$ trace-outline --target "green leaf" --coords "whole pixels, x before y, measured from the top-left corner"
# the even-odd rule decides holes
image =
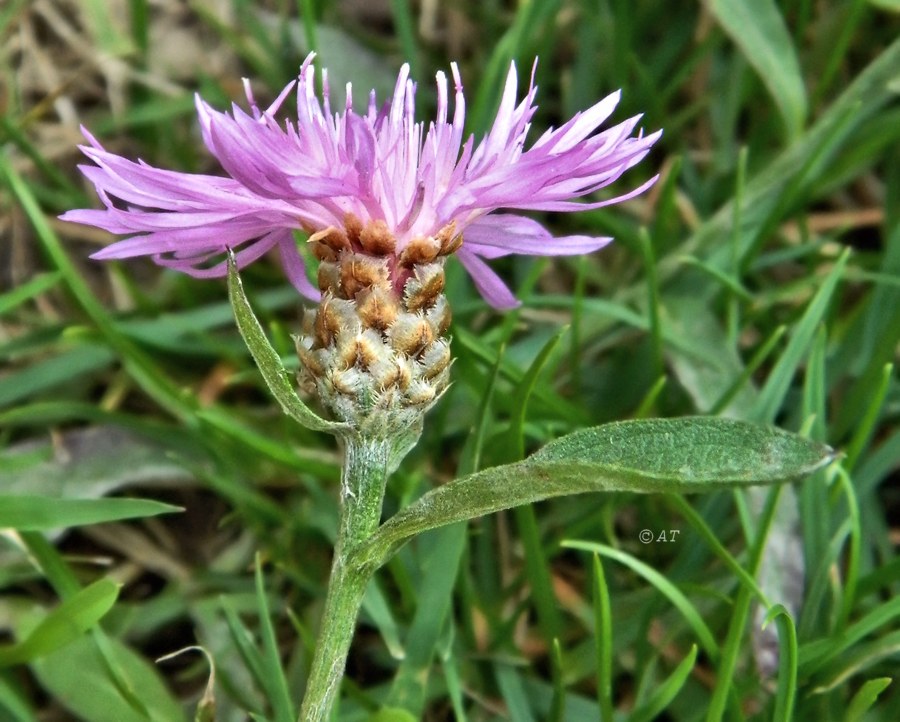
[[[26,695],[20,682],[11,682],[0,675],[0,719],[10,722],[37,722],[37,717],[26,700]]]
[[[110,499],[68,499],[51,497],[2,495],[0,499],[0,528],[12,528],[22,531],[34,531],[86,525],[184,511],[179,507],[151,500],[114,498]]]
[[[107,348],[91,344],[80,344],[53,357],[32,364],[24,368],[5,375],[0,381],[0,407],[13,406],[29,397],[44,393],[70,385],[84,384],[83,377],[96,373],[106,368],[113,362],[114,356]]]
[[[526,689],[526,684],[520,671],[510,663],[496,662],[493,666],[494,674],[500,694],[507,710],[508,718],[511,722],[537,722]]]
[[[807,116],[807,99],[802,75],[788,30],[774,0],[708,0],[706,4],[713,16],[740,49],[747,60],[756,71],[776,103],[783,118],[789,137],[793,138],[799,135]]]
[[[562,722],[565,713],[566,701],[565,684],[563,680],[563,669],[562,650],[558,638],[554,638],[552,646],[551,663],[551,675],[553,692],[551,700],[550,710],[548,716],[548,722]]]
[[[419,587],[416,610],[404,640],[404,656],[394,676],[387,702],[392,705],[422,715],[427,697],[429,675],[441,632],[445,629],[453,602],[453,589],[465,547],[468,531],[465,525],[460,524],[442,529],[431,536],[418,539],[416,544],[422,548],[421,566],[423,570]]]
[[[230,598],[226,596],[221,596],[220,601],[232,640],[246,668],[251,675],[258,688],[268,693],[266,672],[266,663],[264,657],[255,645],[252,634],[242,622]]]
[[[190,471],[175,461],[172,456],[193,460],[198,465],[203,461],[196,437],[174,427],[159,426],[124,415],[109,415],[101,409],[85,404],[59,402],[35,404],[19,407],[14,412],[0,413],[0,426],[22,422],[39,428],[54,425],[71,425],[71,421],[84,419],[109,423],[58,431],[53,438],[25,440],[15,443],[0,451],[0,494],[12,495],[91,499],[109,495],[126,487],[179,483],[189,484],[196,481]],[[140,433],[133,433],[127,426],[138,429]]]
[[[185,722],[185,716],[181,706],[168,692],[156,668],[116,639],[107,639],[108,649],[104,654],[93,639],[85,635],[65,648],[35,662],[32,667],[42,687],[73,714],[72,718],[90,720],[96,722]],[[130,690],[138,696],[143,709],[136,708],[120,689],[109,667],[110,663],[114,664],[116,674],[128,680]]]
[[[857,647],[853,652],[843,656],[837,660],[823,672],[824,681],[812,689],[812,694],[822,694],[832,690],[843,684],[851,677],[858,674],[864,670],[895,658],[900,654],[900,630],[894,630],[872,641]]]
[[[895,597],[874,608],[840,634],[821,638],[800,647],[799,658],[803,673],[807,675],[814,673],[833,660],[845,659],[857,643],[878,631],[888,628],[892,621],[900,617],[900,597]]]
[[[900,13],[900,0],[869,0],[870,4],[878,8],[891,12]]]
[[[564,542],[562,547],[576,549],[602,555],[619,562],[644,578],[672,602],[671,603],[680,611],[685,620],[694,631],[706,653],[713,660],[717,659],[719,651],[714,635],[704,620],[702,614],[675,584],[654,568],[631,555],[603,544],[584,541],[574,540]]]
[[[257,554],[255,564],[255,581],[257,602],[259,613],[262,648],[260,657],[265,675],[264,679],[267,696],[271,704],[276,722],[293,722],[296,716],[282,665],[275,631],[268,603],[259,552]]]
[[[233,255],[229,252],[228,265],[228,292],[239,330],[259,369],[268,387],[286,414],[307,428],[334,433],[350,429],[347,424],[329,421],[320,417],[305,405],[296,394],[291,376],[284,367],[278,354],[271,346],[244,293]]]
[[[689,417],[677,419],[658,419],[623,421],[581,430],[552,442],[524,461],[488,469],[451,482],[428,493],[383,524],[365,547],[358,551],[358,563],[381,565],[408,538],[428,529],[557,496],[591,492],[627,491],[642,493],[672,492],[689,493],[772,483],[802,478],[832,461],[837,456],[831,448],[775,428],[728,419]]]
[[[632,713],[629,722],[649,722],[657,718],[680,691],[694,667],[699,647],[693,644],[690,652],[679,664],[667,680],[658,686],[650,700]]]
[[[568,327],[564,326],[557,331],[544,345],[527,370],[521,382],[516,389],[511,414],[510,427],[508,437],[508,446],[513,456],[513,460],[518,461],[524,457],[525,451],[524,429],[528,404],[541,373],[564,335],[568,331]]]
[[[741,223],[738,235],[738,255],[743,256],[756,239],[761,225],[783,216],[785,195],[795,195],[812,181],[807,171],[812,164],[818,164],[819,173],[826,174],[835,155],[853,136],[866,121],[895,99],[896,93],[891,90],[900,58],[900,38],[886,48],[858,75],[837,100],[824,110],[813,126],[779,156],[749,180],[738,203]],[[664,283],[683,271],[681,259],[685,254],[695,254],[713,265],[728,269],[734,248],[721,242],[734,226],[735,212],[734,201],[729,201],[698,228],[681,248],[679,253],[660,261],[660,276]]]
[[[35,235],[48,257],[56,267],[72,295],[105,337],[108,344],[123,360],[125,369],[143,390],[163,407],[189,426],[195,425],[195,406],[163,372],[159,367],[123,336],[103,305],[97,300],[90,285],[69,258],[62,243],[52,227],[29,186],[4,154],[0,154],[0,177],[3,177],[34,228]]]
[[[612,618],[610,594],[599,553],[595,553],[593,559],[593,610],[595,622],[595,637],[597,666],[596,682],[598,702],[602,720],[612,720],[614,707],[613,688]]]
[[[60,272],[38,274],[29,281],[0,295],[0,316],[28,300],[45,292],[57,284],[61,278]]]
[[[854,696],[848,706],[845,719],[849,722],[856,722],[863,719],[864,715],[874,704],[883,691],[891,684],[892,679],[888,677],[883,677],[870,680],[865,683]]]
[[[415,722],[416,718],[412,714],[405,710],[396,708],[382,708],[369,718],[367,722]]]
[[[26,638],[17,644],[0,647],[0,667],[24,663],[47,655],[67,645],[77,639],[101,619],[112,607],[119,593],[120,585],[108,579],[102,579],[86,587],[51,611],[31,632]]]
[[[788,609],[781,604],[777,604],[770,609],[766,616],[765,625],[774,619],[778,626],[779,662],[778,685],[775,706],[774,719],[792,719],[796,694],[798,657],[796,629],[793,620]]]
[[[839,282],[843,275],[849,255],[849,249],[845,249],[841,254],[826,278],[821,281],[818,289],[804,311],[803,315],[792,330],[791,339],[767,378],[766,384],[760,392],[750,413],[753,418],[759,421],[769,423],[776,418],[778,412],[781,408],[801,361],[812,350],[817,331],[821,326],[824,317]]]

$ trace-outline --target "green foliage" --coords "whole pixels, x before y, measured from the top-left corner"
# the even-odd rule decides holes
[[[69,643],[77,639],[100,620],[112,607],[118,595],[120,586],[109,580],[101,579],[78,592],[49,613],[23,640],[13,645],[0,646],[0,668],[38,659],[64,647]]]
[[[523,462],[495,467],[460,478],[429,492],[384,523],[363,550],[360,564],[380,566],[404,542],[423,531],[553,497],[591,492],[688,493],[774,483],[806,477],[835,459],[831,449],[778,429],[730,420],[699,417],[695,418],[638,420],[618,422],[575,432],[548,444]]]
[[[102,652],[91,638],[83,637],[64,648],[35,662],[31,667],[39,683],[57,699],[64,700],[66,707],[79,717],[104,722],[186,722],[186,717],[177,701],[169,693],[159,673],[140,656],[116,639],[108,640],[109,648]],[[108,665],[115,665],[118,673],[127,676],[131,684],[127,696],[116,684]]]
[[[178,507],[150,500],[130,499],[62,499],[50,497],[24,496],[0,496],[0,527],[31,531],[56,529],[102,523],[112,521],[146,517],[183,510]]]
[[[777,104],[785,125],[790,140],[796,139],[802,129],[806,118],[807,104],[806,92],[799,64],[790,35],[775,0],[758,0],[752,3],[746,3],[739,0],[709,0],[706,5],[738,47],[745,58],[754,68]]]
[[[229,266],[228,281],[229,295],[235,314],[237,325],[269,389],[285,413],[303,426],[314,430],[336,432],[346,429],[347,425],[328,421],[315,414],[300,400],[295,389],[296,383],[284,368],[279,356],[269,343],[244,294],[242,284],[238,275],[233,254],[228,259]]]
[[[350,80],[358,108],[370,86],[389,93],[401,61],[410,60],[425,120],[434,108],[433,73],[459,61],[473,133],[487,128],[511,59],[525,76],[536,55],[540,105],[531,138],[620,87],[624,97],[613,121],[644,111],[644,129],[665,128],[660,145],[622,184],[663,172],[653,192],[624,207],[538,218],[556,233],[614,235],[616,242],[598,254],[576,259],[493,261],[524,305],[506,316],[488,312],[452,259],[446,288],[453,306],[454,385],[428,417],[421,441],[389,483],[385,519],[367,562],[384,564],[368,589],[336,720],[695,720],[889,721],[896,717],[900,565],[896,559],[900,306],[900,125],[896,103],[900,46],[892,0],[669,3],[641,0],[354,4],[319,1],[158,4],[131,0],[108,13],[104,3],[12,2],[0,6],[3,102],[0,139],[0,527],[0,578],[0,634],[15,665],[0,670],[0,718],[176,722],[211,713],[209,664],[186,654],[156,666],[151,660],[198,643],[215,658],[215,719],[289,719],[304,687],[337,525],[339,451],[331,438],[284,417],[267,394],[272,383],[294,415],[325,428],[293,388],[293,342],[301,304],[272,264],[261,261],[241,274],[259,323],[240,313],[237,330],[224,283],[198,281],[139,263],[97,265],[85,258],[109,239],[56,222],[59,212],[94,202],[74,168],[82,122],[110,149],[161,167],[216,174],[221,170],[198,144],[192,92],[221,108],[242,100],[239,76],[249,76],[260,105],[276,97],[311,47],[331,73],[333,108]],[[716,419],[694,421],[688,444],[628,438],[627,429],[670,430],[682,422],[619,421],[700,414],[776,424],[809,439],[761,431],[757,454],[787,439],[809,458],[763,479],[739,440],[710,430],[749,429]],[[630,493],[789,477],[817,467],[824,444],[846,452],[841,460],[776,495],[750,489],[696,496]],[[446,526],[408,540],[420,528],[541,499],[535,507]],[[262,378],[247,354],[242,332],[264,349]],[[711,461],[728,474],[678,476]],[[234,276],[233,301],[250,311]],[[602,487],[613,493],[550,496]]]

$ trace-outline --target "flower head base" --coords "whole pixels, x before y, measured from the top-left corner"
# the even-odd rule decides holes
[[[320,260],[318,276],[322,299],[317,309],[306,312],[303,335],[296,339],[301,364],[300,383],[316,393],[337,418],[374,437],[416,424],[449,384],[450,346],[444,335],[450,323],[450,310],[443,292],[444,282],[443,259],[459,242],[451,226],[438,239],[430,238],[411,243],[397,255],[395,238],[381,221],[365,224],[348,214],[343,228],[331,228],[312,238],[314,252]]]
[[[308,280],[292,231],[306,231],[314,242],[342,231],[351,216],[376,237],[388,230],[396,258],[430,255],[446,229],[465,241],[454,250],[484,297],[498,309],[516,305],[515,297],[484,261],[510,254],[562,255],[587,253],[605,245],[611,239],[586,236],[555,238],[536,221],[516,214],[492,214],[499,209],[569,212],[596,208],[632,198],[654,183],[655,178],[618,197],[587,203],[574,202],[612,183],[644,157],[660,134],[632,135],[640,116],[596,133],[618,104],[619,93],[611,95],[556,129],[549,130],[526,150],[525,141],[534,112],[536,89],[532,81],[522,101],[517,104],[517,72],[512,65],[493,127],[480,142],[464,137],[465,100],[457,67],[451,66],[455,92],[451,119],[447,76],[437,73],[438,107],[436,119],[427,126],[415,120],[415,88],[406,65],[401,69],[391,101],[380,108],[372,92],[365,113],[356,113],[349,84],[343,110],[332,113],[327,76],[321,101],[316,95],[311,55],[303,64],[297,84],[297,119],[282,125],[274,117],[295,85],[290,83],[268,109],[260,111],[246,85],[250,114],[235,106],[230,114],[216,111],[198,97],[197,106],[203,140],[229,177],[172,172],[110,154],[85,131],[89,144],[81,149],[95,163],[81,168],[94,185],[105,208],[70,211],[63,218],[131,236],[93,255],[102,259],[149,255],[158,263],[202,278],[226,274],[225,251],[233,247],[240,268],[277,247],[287,275],[302,294],[317,301],[320,293]]]

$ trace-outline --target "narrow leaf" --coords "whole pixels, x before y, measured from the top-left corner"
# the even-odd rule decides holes
[[[36,714],[32,711],[30,703],[26,701],[26,691],[21,689],[22,685],[8,680],[0,675],[0,719],[7,720],[11,722],[39,722]]]
[[[528,369],[515,391],[508,438],[511,452],[515,461],[521,460],[525,454],[524,428],[528,404],[541,373],[558,345],[563,335],[568,331],[568,327],[564,326],[557,331],[544,345]]]
[[[494,673],[499,691],[505,705],[510,722],[537,722],[526,690],[526,686],[521,673],[511,665],[500,662],[493,664]]]
[[[91,499],[68,499],[52,497],[4,495],[0,497],[0,528],[12,528],[22,531],[34,531],[86,525],[184,511],[179,507],[151,500],[115,498]]]
[[[38,274],[29,281],[7,292],[0,295],[0,316],[28,300],[45,292],[57,284],[61,280],[60,272]]]
[[[846,718],[847,722],[856,722],[863,719],[864,715],[875,703],[881,694],[891,684],[892,679],[888,677],[883,677],[870,680],[863,685],[852,699],[847,709]]]
[[[554,441],[523,462],[496,467],[460,478],[428,493],[384,523],[357,555],[356,563],[381,565],[408,537],[436,527],[560,495],[607,491],[626,491],[644,493],[668,492],[689,493],[741,486],[761,485],[801,478],[830,463],[836,457],[833,449],[776,428],[727,419],[691,417],[687,418],[622,421],[582,430]]]
[[[900,630],[894,630],[870,642],[859,646],[851,653],[837,660],[827,670],[822,671],[825,679],[822,684],[813,688],[812,694],[821,694],[831,691],[844,683],[851,677],[858,674],[864,670],[896,657],[900,654]]]
[[[387,702],[422,716],[427,696],[429,676],[441,632],[446,626],[453,602],[453,590],[467,540],[467,527],[462,524],[440,530],[433,537],[419,540],[419,544],[424,548],[420,562],[422,573],[416,611],[404,640],[405,654],[394,676]]]
[[[789,610],[780,603],[771,608],[766,616],[766,624],[774,619],[778,626],[779,659],[778,684],[775,706],[774,719],[793,719],[793,711],[797,688],[797,680],[798,658],[796,628]]]
[[[821,283],[815,295],[810,301],[801,318],[792,331],[790,341],[769,375],[765,385],[761,391],[751,412],[752,417],[757,420],[768,423],[775,419],[802,359],[809,353],[838,283],[842,277],[849,255],[849,250],[845,250],[840,256],[828,275]]]
[[[582,550],[602,555],[624,565],[644,578],[665,596],[681,613],[688,625],[693,629],[706,653],[714,660],[719,657],[719,649],[712,632],[699,611],[673,582],[652,567],[633,556],[622,551],[600,543],[574,540],[564,542],[562,547]]]
[[[318,416],[302,402],[295,392],[292,378],[283,365],[279,356],[270,344],[245,295],[232,252],[228,259],[228,292],[239,330],[259,369],[268,387],[286,414],[305,427],[320,431],[338,432],[349,428],[346,424],[329,421]]]
[[[67,647],[37,661],[31,667],[43,689],[70,712],[65,718],[90,720],[96,722],[187,722],[180,703],[173,698],[156,668],[135,652],[114,638],[107,639],[107,650],[102,650],[90,636],[83,636]],[[113,678],[109,665],[114,665],[116,675],[129,682],[129,696],[124,695],[119,680]],[[140,707],[136,707],[129,697],[139,695]]]
[[[712,14],[739,48],[749,63],[754,68],[776,103],[783,118],[789,137],[793,138],[799,135],[805,121],[807,112],[807,99],[802,75],[788,30],[774,0],[708,0],[706,4]]]
[[[612,678],[613,672],[611,600],[600,555],[595,553],[593,559],[594,584],[593,603],[595,629],[597,668],[597,696],[602,720],[612,720],[614,707]]]
[[[267,673],[265,659],[254,643],[252,634],[242,622],[229,597],[223,595],[220,599],[220,603],[225,615],[227,625],[233,642],[243,662],[259,689],[268,692]]]
[[[17,644],[0,647],[0,667],[28,662],[47,655],[67,645],[77,639],[101,619],[112,607],[119,593],[120,585],[108,579],[101,579],[78,592],[49,613],[32,631],[25,639]]]
[[[395,708],[390,708],[386,707],[379,710],[374,714],[368,718],[367,722],[415,722],[416,718],[406,710]]]
[[[648,722],[658,718],[658,716],[676,696],[683,686],[695,665],[698,649],[697,645],[692,645],[690,652],[679,664],[667,680],[658,686],[651,699],[644,705],[634,711],[629,719],[629,722]]]
[[[554,638],[552,646],[551,663],[551,671],[553,694],[552,694],[550,710],[547,718],[549,722],[563,722],[565,713],[566,703],[565,684],[563,678],[563,663],[561,646],[558,638]]]
[[[815,178],[821,178],[823,173],[827,173],[838,151],[854,139],[854,135],[866,121],[895,99],[896,93],[891,90],[900,58],[900,39],[896,39],[857,76],[844,92],[827,108],[804,135],[786,148],[782,154],[750,179],[741,195],[739,216],[741,220],[737,255],[742,256],[757,237],[762,224],[774,214],[780,218],[786,194],[797,194],[797,185],[806,186],[812,181],[804,177],[804,171],[814,162],[821,164]],[[735,212],[733,202],[728,202],[698,228],[680,249],[681,253],[660,260],[660,276],[663,283],[684,272],[681,256],[692,253],[714,265],[729,268],[734,248],[721,242],[734,226]]]
[[[265,673],[266,691],[276,722],[292,722],[296,717],[282,663],[267,597],[259,553],[257,553],[255,564],[255,581],[257,602],[259,613],[262,648],[260,657]]]

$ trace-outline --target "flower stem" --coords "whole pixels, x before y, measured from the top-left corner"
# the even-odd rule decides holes
[[[358,614],[368,582],[375,570],[356,567],[350,563],[352,552],[367,540],[378,527],[392,451],[392,441],[385,439],[375,439],[354,435],[344,439],[344,465],[342,475],[342,498],[340,523],[321,625],[306,690],[301,707],[299,722],[323,722],[328,720],[342,680]]]

